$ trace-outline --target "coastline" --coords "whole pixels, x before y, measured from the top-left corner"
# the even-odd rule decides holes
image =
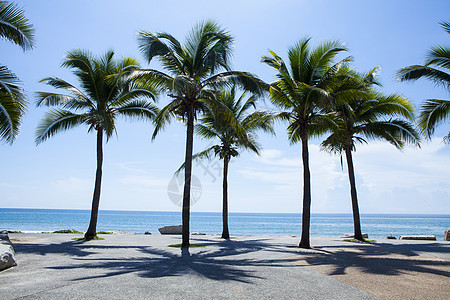
[[[296,298],[321,299],[343,298],[350,299],[382,299],[403,298],[444,299],[449,293],[448,279],[450,275],[450,243],[438,241],[414,241],[380,240],[375,243],[352,243],[333,238],[311,238],[312,250],[296,248],[299,238],[288,236],[234,236],[228,241],[214,235],[191,236],[191,242],[207,246],[203,248],[189,249],[188,255],[167,245],[179,242],[180,236],[114,234],[101,236],[106,240],[85,242],[71,240],[81,234],[55,234],[23,233],[9,235],[16,250],[18,265],[0,273],[4,284],[0,288],[0,298],[5,299],[28,296],[53,299],[68,297],[81,298],[146,298],[150,296],[170,299],[183,297],[206,299],[214,297],[225,298]]]
[[[85,231],[89,223],[90,210],[22,209],[0,209],[0,229],[4,230],[35,231],[43,231],[50,232],[70,228],[79,231]],[[376,239],[385,238],[389,235],[418,235],[434,234],[439,241],[444,239],[444,233],[450,223],[450,215],[408,215],[386,214],[361,214],[362,231],[368,233],[370,239]],[[299,236],[301,232],[301,214],[295,213],[230,213],[229,218],[230,233],[238,235]],[[158,228],[169,225],[176,225],[181,224],[181,212],[135,211],[116,211],[100,210],[97,230],[102,231],[110,231],[121,230],[141,234],[147,231],[158,235]],[[311,221],[311,237],[336,237],[353,232],[353,220],[351,214],[312,214]],[[209,234],[220,234],[222,230],[222,218],[221,213],[199,212],[193,212],[191,216],[191,232],[199,232]]]

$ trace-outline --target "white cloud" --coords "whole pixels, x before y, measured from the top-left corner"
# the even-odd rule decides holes
[[[358,195],[361,211],[368,213],[450,213],[450,184],[448,180],[450,167],[449,161],[450,147],[441,143],[441,139],[433,139],[430,143],[424,144],[421,149],[408,148],[403,151],[398,150],[388,143],[374,142],[368,145],[360,145],[353,156]],[[294,205],[302,195],[303,173],[301,162],[300,150],[297,157],[277,149],[263,150],[260,157],[254,157],[251,164],[241,168],[238,172],[247,180],[258,181],[259,190],[253,192],[259,194],[259,198],[270,197],[274,200],[284,198]],[[311,144],[309,148],[312,192],[312,212],[351,212],[348,177],[345,158],[343,162],[344,166],[342,171],[339,156],[330,155],[321,151],[318,145]]]
[[[279,150],[273,149],[267,149],[261,151],[260,156],[255,156],[254,160],[257,162],[269,165],[286,166],[293,166],[297,167],[301,166],[301,162],[300,157],[289,158],[283,157],[283,152]]]

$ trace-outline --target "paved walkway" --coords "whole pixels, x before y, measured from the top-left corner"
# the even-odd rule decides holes
[[[142,235],[104,235],[105,240],[84,242],[70,240],[80,235],[62,234],[9,234],[15,248],[18,266],[0,272],[0,299],[84,299],[88,298],[103,299],[265,299],[374,299],[373,295],[384,298],[363,284],[356,284],[354,278],[362,278],[360,274],[375,276],[381,271],[368,266],[370,259],[361,269],[357,265],[363,262],[365,256],[394,254],[411,258],[403,268],[401,262],[395,265],[396,272],[388,272],[392,285],[408,268],[422,276],[438,276],[430,279],[445,293],[434,295],[433,300],[450,293],[448,285],[440,286],[441,277],[448,281],[450,274],[450,243],[435,242],[408,244],[398,241],[369,245],[344,242],[334,239],[312,239],[312,244],[318,248],[310,250],[288,247],[298,244],[298,237],[237,237],[225,242],[216,236],[193,236],[190,241],[207,247],[191,249],[183,254],[180,249],[166,247],[170,244],[181,242],[178,236]],[[412,258],[428,256],[436,260],[425,268],[416,266]],[[339,278],[339,274],[347,275],[351,279]]]

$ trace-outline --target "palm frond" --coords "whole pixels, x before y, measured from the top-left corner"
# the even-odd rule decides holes
[[[193,27],[189,33],[186,40],[186,51],[189,57],[188,74],[193,77],[202,78],[216,72],[220,68],[228,69],[228,61],[230,54],[230,47],[233,41],[232,36],[218,24],[210,20],[206,20]]]
[[[1,91],[8,94],[17,96],[21,94],[23,94],[23,90],[21,86],[21,82],[18,77],[5,66],[1,65],[0,66],[0,91]]]
[[[172,101],[161,109],[158,113],[155,119],[154,124],[155,126],[154,131],[152,135],[152,140],[154,140],[159,132],[161,130],[165,128],[170,122],[173,117],[177,115],[177,111],[182,104],[182,101],[178,99]]]
[[[151,69],[140,69],[138,70],[134,70],[127,75],[129,76],[122,80],[129,81],[136,81],[142,84],[148,84],[152,85],[159,90],[164,90],[171,93],[174,89],[173,85],[174,79],[173,77],[160,71]]]
[[[0,65],[0,139],[8,143],[12,144],[19,132],[22,117],[26,110],[27,102],[20,80],[6,67]]]
[[[450,49],[446,47],[442,46],[436,46],[434,47],[433,47],[429,50],[427,58],[425,62],[426,65],[434,65],[442,68],[449,69],[450,69]]]
[[[261,95],[268,90],[268,86],[265,82],[261,80],[255,75],[247,72],[235,71],[229,71],[214,75],[203,81],[202,84],[204,86],[211,86],[215,88],[231,88],[234,86],[238,86],[244,90],[252,93],[257,95]]]
[[[301,123],[294,120],[295,121],[291,121],[288,126],[287,129],[288,140],[289,140],[291,145],[293,145],[301,141],[302,137],[302,130],[307,130],[307,126],[306,125]]]
[[[294,47],[289,48],[288,53],[288,57],[290,64],[291,73],[294,80],[299,81],[304,81],[305,77],[308,76],[306,73],[309,68],[310,64],[309,56],[310,52],[308,45],[310,41],[311,37],[305,37],[298,42]],[[283,72],[287,73],[286,71]]]
[[[447,100],[429,99],[421,106],[419,115],[418,124],[421,131],[424,135],[425,134],[429,139],[434,132],[436,127],[442,122],[447,119],[450,119],[450,101]]]
[[[13,3],[9,3],[5,1],[0,1],[0,37],[10,41],[15,44],[19,45],[23,50],[28,50],[34,48],[34,40],[35,32],[33,26],[25,16],[24,12],[17,5]]]
[[[153,87],[152,86],[148,86],[144,88],[132,88],[128,91],[124,92],[119,96],[115,99],[113,99],[109,105],[111,107],[117,107],[135,100],[138,99],[148,98],[154,101],[157,99],[157,95],[158,91]]]
[[[450,74],[440,70],[428,66],[415,65],[400,69],[396,74],[396,78],[400,81],[417,80],[421,78],[426,78],[432,81],[438,85],[442,85],[447,88],[450,86]]]
[[[195,161],[196,160],[200,160],[204,159],[211,160],[213,156],[215,153],[214,151],[216,146],[212,146],[204,150],[193,155],[192,159]],[[174,175],[177,176],[185,169],[185,163],[184,163],[175,171]]]
[[[326,72],[336,55],[338,55],[340,52],[347,51],[347,48],[343,46],[342,42],[336,41],[324,41],[317,47],[312,50],[310,54],[310,69],[308,73],[308,78],[305,78],[303,81],[307,83],[311,83],[321,78],[323,73]]]
[[[62,89],[66,90],[80,100],[82,100],[86,102],[90,102],[89,98],[85,95],[77,88],[71,84],[64,80],[56,77],[48,77],[39,81],[39,82],[43,82],[57,89]],[[59,103],[47,102],[39,101],[36,106],[47,105],[45,106],[59,105]]]
[[[385,118],[390,118],[393,116],[401,116],[412,121],[414,118],[414,114],[415,110],[413,105],[407,99],[400,95],[395,93],[393,94],[387,95],[377,92],[378,93],[373,93],[371,98],[360,98],[355,101],[347,102],[348,107],[356,114],[355,118],[355,122],[362,122],[373,121]]]
[[[323,141],[322,142],[320,146],[322,151],[324,151],[335,154],[339,154],[340,155],[344,151],[345,147],[352,143],[352,140],[345,137],[343,133],[338,131],[331,134]]]
[[[138,38],[138,46],[140,51],[144,56],[149,64],[154,57],[160,57],[165,68],[171,72],[176,73],[183,73],[184,66],[180,60],[179,53],[182,52],[181,47],[179,43],[175,38],[170,35],[166,33],[156,34],[146,31],[140,31]],[[161,39],[165,39],[169,41],[169,45],[168,45]]]
[[[360,127],[360,132],[369,139],[383,139],[387,141],[399,149],[403,148],[405,142],[416,146],[420,146],[420,137],[414,127],[410,123],[403,120],[397,119],[392,120],[371,122],[364,125]]]
[[[212,139],[220,137],[220,134],[215,131],[214,128],[214,120],[208,125],[210,126],[206,126],[202,124],[196,124],[195,127],[195,132],[200,136],[207,139]],[[203,122],[205,122],[203,118]]]
[[[96,107],[89,101],[85,101],[85,99],[80,99],[73,96],[62,94],[53,93],[47,92],[36,92],[36,106],[60,106],[66,109],[76,109],[74,110],[83,109],[93,109]]]
[[[443,22],[439,22],[439,23],[446,32],[450,34],[450,21],[441,21]]]
[[[19,133],[21,122],[21,118],[25,112],[26,108],[26,100],[22,97],[18,97],[14,94],[5,93],[4,91],[0,91],[0,140],[3,140],[11,145]]]
[[[87,123],[89,116],[86,114],[75,114],[69,111],[58,109],[53,109],[46,113],[44,117],[39,124],[36,131],[36,136],[35,141],[37,145],[51,137],[58,132],[65,131],[84,123]]]
[[[89,51],[81,49],[76,49],[68,52],[64,60],[61,65],[63,67],[73,69],[73,74],[77,77],[82,89],[83,89],[85,94],[91,99],[99,99],[103,98],[102,91],[98,85],[102,79],[101,69],[101,65],[99,61],[95,58],[93,54]]]
[[[311,137],[316,136],[314,137],[319,137],[327,133],[327,132],[334,131],[339,127],[338,123],[339,121],[337,115],[333,113],[328,113],[330,114],[324,114],[318,115],[312,118],[308,126],[308,135]]]
[[[274,121],[278,114],[276,113],[269,113],[265,111],[255,111],[249,114],[241,121],[243,129],[247,132],[255,132],[259,130],[275,135],[275,132],[273,128]]]
[[[121,115],[132,119],[149,120],[154,120],[159,112],[158,108],[154,105],[146,101],[139,100],[135,100],[113,110]]]
[[[282,109],[291,109],[296,106],[295,105],[294,101],[287,94],[282,91],[276,83],[274,83],[270,85],[270,99],[272,103],[276,106],[280,107]]]

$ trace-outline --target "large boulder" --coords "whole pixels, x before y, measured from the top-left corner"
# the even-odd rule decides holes
[[[177,235],[181,235],[182,233],[182,225],[176,225],[172,226],[165,226],[158,229],[159,231],[163,236],[165,234],[170,235],[168,234]]]
[[[9,239],[8,232],[6,231],[0,231],[0,271],[8,268],[17,265],[17,262],[16,262],[14,249]]]

